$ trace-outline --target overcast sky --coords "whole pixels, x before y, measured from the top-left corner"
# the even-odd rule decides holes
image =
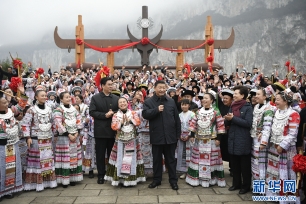
[[[11,44],[18,44],[24,42],[29,42],[37,39],[41,39],[46,32],[53,31],[55,26],[59,26],[59,34],[61,29],[72,29],[73,33],[77,24],[77,15],[83,15],[83,25],[87,26],[99,24],[102,28],[103,25],[118,24],[127,24],[128,21],[136,21],[141,15],[141,7],[146,4],[149,8],[149,16],[160,14],[162,14],[161,10],[168,10],[175,4],[181,4],[187,0],[169,0],[0,0],[0,23],[1,27],[0,36],[0,45]]]

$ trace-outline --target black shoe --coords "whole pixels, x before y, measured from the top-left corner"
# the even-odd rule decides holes
[[[102,177],[100,178],[98,178],[97,183],[100,184],[104,184],[104,178]]]
[[[238,186],[232,186],[227,190],[232,191],[236,190],[241,188]]]
[[[174,183],[170,184],[172,189],[174,190],[178,190],[179,188],[177,184],[178,183]]]
[[[3,197],[7,199],[11,199],[15,196],[13,194],[9,194],[4,196]]]
[[[239,194],[244,194],[249,192],[251,190],[249,189],[241,189],[239,192]]]
[[[62,185],[63,188],[67,188],[69,186],[67,185]]]
[[[151,184],[149,184],[148,188],[155,188],[160,185],[161,185],[160,181],[159,183],[153,181]]]
[[[94,174],[93,171],[89,171],[88,179],[89,178],[94,178]]]
[[[70,182],[71,187],[72,186],[75,186],[77,184],[74,182]]]

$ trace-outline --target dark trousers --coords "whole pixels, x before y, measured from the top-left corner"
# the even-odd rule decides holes
[[[113,147],[115,140],[114,138],[95,138],[95,144],[96,158],[96,162],[98,173],[98,178],[104,178],[106,172],[105,169],[105,153],[107,150],[107,155],[108,159],[109,159],[111,151]]]
[[[176,184],[178,180],[176,174],[176,167],[175,150],[177,145],[175,142],[174,144],[154,145],[152,145],[153,163],[153,170],[154,176],[153,181],[158,183],[162,181],[162,175],[163,167],[162,156],[163,154],[165,158],[165,162],[168,169],[169,179],[169,183],[172,184]]]
[[[222,158],[223,161],[225,161],[229,162],[229,170],[231,171],[232,166],[231,164],[230,155],[228,151],[228,134],[221,134],[220,147]]]
[[[233,186],[241,187],[241,189],[250,189],[251,185],[251,156],[250,154],[248,155],[230,155],[231,159],[231,163],[233,175]],[[242,175],[242,180],[241,178]]]

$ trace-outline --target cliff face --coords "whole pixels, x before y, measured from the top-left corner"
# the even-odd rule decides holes
[[[281,73],[285,71],[284,64],[289,58],[293,61],[298,71],[306,72],[306,66],[305,62],[306,56],[306,0],[230,0],[226,1],[220,0],[207,0],[203,1],[192,1],[192,3],[186,2],[161,10],[162,14],[151,14],[154,22],[154,27],[149,31],[150,37],[154,37],[160,29],[160,24],[163,24],[164,28],[162,39],[203,39],[206,16],[211,15],[214,28],[214,39],[224,39],[228,37],[232,26],[234,28],[236,36],[234,46],[228,50],[215,51],[215,61],[224,66],[227,73],[233,72],[238,63],[244,64],[250,71],[253,66],[260,67],[266,74],[274,72],[272,65],[276,63],[280,65],[279,72]],[[53,38],[53,31],[51,31],[38,42],[15,46],[2,46],[0,52],[0,59],[6,58],[9,50],[12,52],[17,51],[19,56],[21,56],[24,62],[31,61],[35,65],[39,66],[41,60],[44,67],[50,64],[54,70],[60,67],[74,61],[74,50],[69,53],[56,47]],[[101,38],[127,38],[126,30],[125,26],[116,27],[109,29],[105,29],[102,36],[97,28],[85,27],[86,31],[85,36],[88,38]],[[140,64],[140,58],[138,53],[130,50],[126,50],[115,54],[115,64],[135,65]],[[157,54],[154,50],[150,57],[151,65],[163,63],[175,65],[175,53],[172,53],[159,50]],[[204,52],[202,50],[185,53],[185,61],[199,63],[204,61]],[[91,62],[106,61],[106,54],[98,53],[91,50],[86,50],[86,61]],[[140,38],[141,31],[137,29],[136,22],[126,22],[130,27],[132,33]],[[73,31],[65,31],[60,28],[59,33],[62,38],[73,38]]]

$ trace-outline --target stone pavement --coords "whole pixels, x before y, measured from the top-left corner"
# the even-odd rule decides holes
[[[225,175],[227,183],[227,187],[221,188],[216,186],[207,188],[199,187],[193,187],[185,183],[186,182],[180,178],[178,184],[180,189],[176,191],[172,190],[168,182],[168,175],[163,173],[163,180],[162,185],[155,189],[150,189],[147,187],[152,180],[150,176],[145,183],[141,183],[134,187],[112,187],[109,182],[101,185],[96,183],[97,179],[96,174],[94,179],[89,179],[87,175],[84,175],[84,180],[75,186],[70,186],[65,189],[59,186],[55,189],[47,189],[41,192],[29,191],[31,192],[23,192],[16,194],[13,199],[3,199],[0,203],[12,203],[16,204],[41,203],[45,204],[50,203],[129,203],[185,203],[183,204],[192,203],[200,203],[219,204],[223,203],[230,204],[240,204],[256,203],[251,200],[252,193],[248,193],[244,195],[239,195],[238,190],[233,192],[228,191],[228,187],[231,185],[232,179],[229,175],[228,164],[227,162],[224,163],[225,169]],[[260,204],[265,202],[256,202]]]

